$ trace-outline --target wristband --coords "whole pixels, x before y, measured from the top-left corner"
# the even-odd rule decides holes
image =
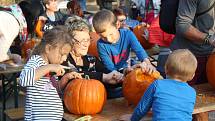
[[[206,44],[210,44],[210,41],[209,43],[210,39],[209,41],[210,37],[213,36],[209,34],[204,38],[204,42],[202,43]]]

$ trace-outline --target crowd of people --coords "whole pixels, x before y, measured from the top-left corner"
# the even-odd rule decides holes
[[[135,19],[138,25],[153,25],[156,20],[158,28],[160,6],[161,0],[134,0],[130,1],[120,0],[120,7],[113,9],[111,5],[114,0],[96,1],[100,6],[100,10],[93,15],[87,12],[86,4],[86,0],[72,0],[67,3],[67,13],[60,12],[57,8],[58,0],[41,0],[45,11],[38,15],[34,24],[34,33],[40,40],[31,51],[27,61],[20,75],[19,82],[21,86],[26,87],[25,120],[62,120],[63,116],[63,107],[62,94],[67,84],[75,78],[84,78],[86,74],[91,78],[101,81],[105,86],[108,99],[123,97],[122,92],[122,85],[125,75],[136,68],[140,68],[145,73],[151,74],[157,70],[160,72],[165,79],[160,79],[153,82],[148,88],[131,116],[126,117],[122,120],[128,120],[137,121],[144,117],[151,108],[153,113],[153,120],[158,120],[191,121],[196,98],[196,91],[190,86],[207,82],[206,71],[206,65],[208,57],[213,51],[215,44],[215,15],[214,0],[179,0],[176,22],[176,32],[173,39],[163,46],[158,44],[162,42],[152,41],[162,49],[159,55],[157,67],[153,66],[146,51],[142,46],[133,32],[133,26],[129,25],[128,20]],[[16,64],[21,62],[21,56],[14,54],[8,54],[9,47],[20,29],[17,21],[12,21],[11,16],[0,10],[0,17],[7,14],[8,18],[0,20],[0,40],[8,45],[0,44],[2,58],[0,60],[2,64],[5,60],[14,59]],[[97,49],[99,57],[87,53],[91,42],[90,32],[95,31],[100,38],[97,42]],[[125,6],[132,4],[136,5],[138,12],[137,18],[133,18],[129,15],[131,10],[127,10]],[[11,20],[17,29],[8,36],[4,23],[10,22],[6,20]],[[147,38],[154,35],[148,33],[154,30],[149,28],[142,33],[142,37]],[[135,53],[137,63],[128,62],[131,60],[130,55],[131,51]],[[22,26],[21,38],[25,35],[26,28]],[[64,67],[72,67],[74,71],[65,71]],[[199,16],[195,15],[200,13],[208,9],[210,9]],[[160,29],[159,34],[165,32]],[[55,75],[49,73],[54,71]],[[163,39],[159,41],[167,41]]]

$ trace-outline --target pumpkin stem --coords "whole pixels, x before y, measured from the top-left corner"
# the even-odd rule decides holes
[[[85,79],[89,80],[90,79],[89,75],[85,75]]]

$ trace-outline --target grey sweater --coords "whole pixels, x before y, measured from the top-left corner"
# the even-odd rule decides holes
[[[201,43],[193,42],[183,37],[183,34],[186,32],[190,25],[192,25],[199,30],[204,33],[208,33],[213,34],[215,31],[215,7],[213,8],[208,12],[200,16],[196,17],[195,16],[196,13],[200,13],[206,11],[214,2],[214,0],[178,0],[180,1],[179,3],[178,16],[176,20],[176,35],[170,47],[171,49],[172,50],[186,48],[190,50],[192,52],[197,56],[206,56],[210,54],[214,47],[211,45],[205,45]]]

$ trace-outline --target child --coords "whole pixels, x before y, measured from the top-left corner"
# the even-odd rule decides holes
[[[65,61],[71,49],[70,41],[71,37],[68,33],[64,27],[57,27],[44,33],[44,36],[40,44],[36,46],[32,53],[32,56],[27,63],[21,73],[19,83],[22,87],[27,87],[26,103],[25,108],[25,120],[29,121],[38,120],[42,120],[46,121],[53,120],[58,121],[62,120],[63,114],[63,105],[57,91],[60,91],[68,81],[69,79],[76,78],[81,78],[81,75],[75,72],[68,73],[63,77],[61,81],[56,81],[57,77],[55,76],[49,76],[49,72],[55,72],[58,77],[64,74],[64,67],[60,65],[63,61]]]
[[[147,114],[151,107],[152,109],[153,117],[153,121],[160,121],[164,120],[169,121],[192,121],[192,113],[193,111],[196,98],[196,91],[185,82],[192,80],[195,74],[195,71],[197,67],[197,61],[194,55],[187,49],[181,49],[173,51],[169,56],[166,62],[165,66],[165,70],[168,77],[167,79],[159,80],[154,81],[148,88],[135,110],[131,118],[131,121],[137,121]]]
[[[64,14],[59,11],[58,12],[57,4],[57,0],[43,0],[43,3],[46,9],[45,13],[40,16],[39,15],[39,20],[38,20],[35,30],[37,34],[40,38],[42,37],[44,32],[51,29],[55,26],[60,25],[64,25],[64,21],[65,21],[67,17],[68,16]]]
[[[107,71],[112,72],[110,71],[116,70],[122,72],[122,69],[123,70],[128,67],[128,66],[127,62],[129,58],[130,49],[134,51],[138,58],[141,62],[138,66],[139,66],[144,70],[147,64],[149,70],[145,70],[147,71],[151,73],[151,72],[155,70],[155,69],[151,64],[148,58],[147,54],[140,44],[135,36],[130,30],[126,29],[119,29],[120,25],[120,24],[116,17],[111,11],[107,10],[102,10],[100,11],[94,15],[93,20],[93,24],[95,31],[99,34],[101,38],[98,42],[97,45],[99,56],[107,70]],[[138,67],[136,65],[133,67]]]
[[[120,24],[116,17],[111,11],[107,10],[102,10],[100,11],[94,15],[93,20],[93,24],[95,31],[99,34],[101,38],[97,43],[97,47],[99,55],[99,56],[107,71],[107,72],[111,72],[115,70],[121,72],[121,73],[129,71],[137,67],[141,67],[143,71],[150,73],[152,73],[155,69],[151,64],[148,58],[147,54],[140,44],[135,36],[130,30],[126,29],[119,29],[120,25]],[[107,89],[109,99],[110,98],[114,98],[121,97],[122,95],[122,89],[120,84],[118,84],[109,89]],[[138,58],[141,62],[142,63],[134,65],[131,67],[129,67],[129,58],[130,50],[134,51]]]

